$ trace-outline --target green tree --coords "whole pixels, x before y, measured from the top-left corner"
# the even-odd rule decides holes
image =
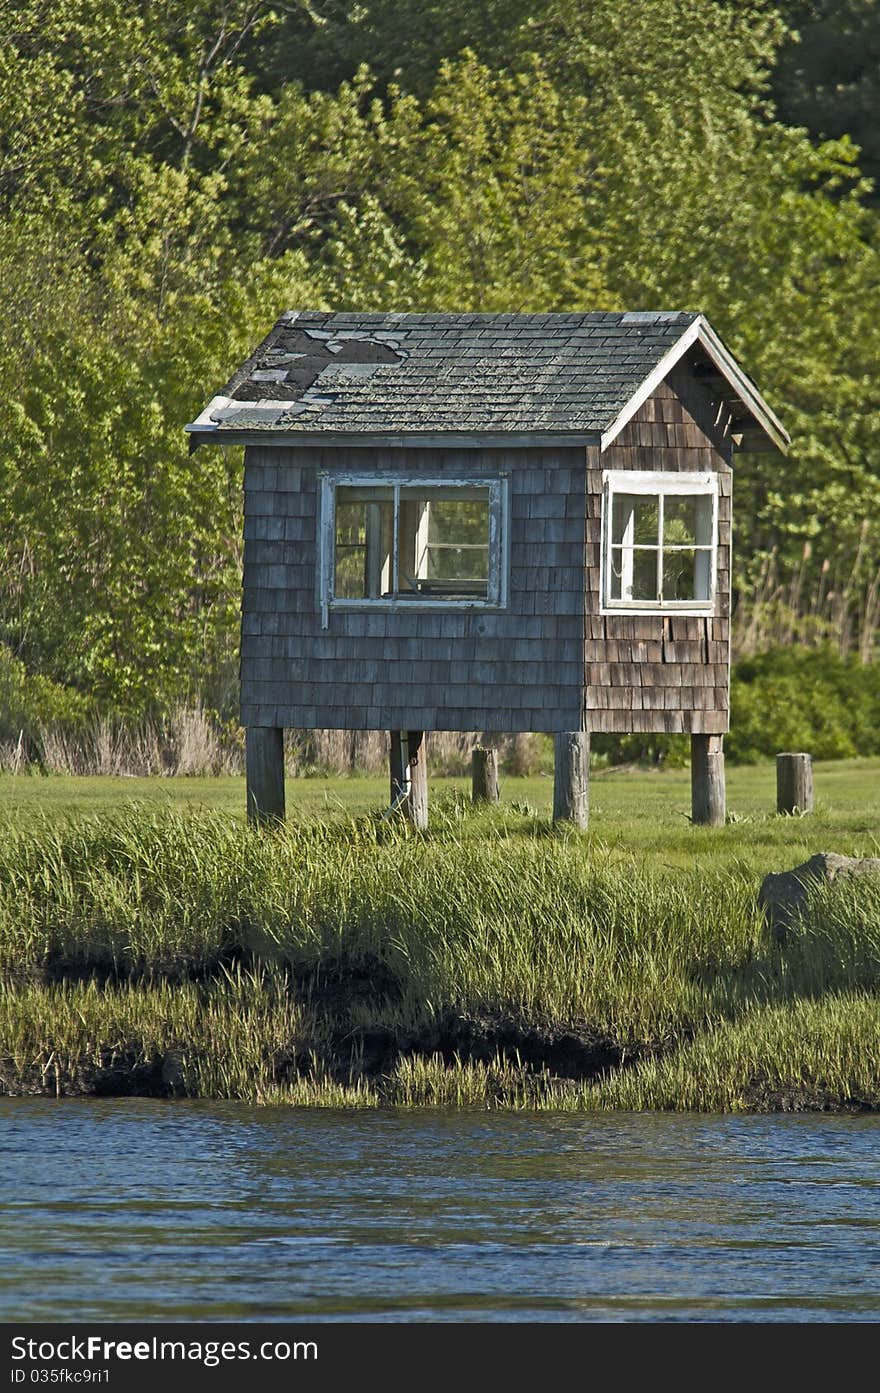
[[[848,136],[861,148],[863,169],[874,183],[870,201],[876,203],[880,194],[880,132],[877,115],[880,105],[880,9],[874,0],[783,0],[780,8],[793,33],[782,47],[772,81],[772,91],[781,119],[787,123],[806,127],[814,137],[826,139]]]
[[[877,570],[879,276],[876,223],[854,146],[844,137],[819,144],[777,119],[767,93],[786,28],[769,6],[666,0],[564,0],[435,9],[378,0],[350,12],[328,0],[278,12],[257,0],[175,0],[135,9],[116,0],[0,0],[0,339],[5,385],[0,414],[0,636],[29,667],[132,712],[198,688],[217,701],[234,689],[240,530],[238,456],[207,447],[189,458],[182,428],[286,306],[475,309],[699,308],[707,312],[796,435],[784,466],[774,456],[743,458],[737,466],[737,549],[744,582],[750,554],[773,548],[800,561],[805,540],[843,572],[856,555],[867,579]],[[271,65],[304,25],[312,39],[298,70]],[[372,58],[378,78],[357,65]]]

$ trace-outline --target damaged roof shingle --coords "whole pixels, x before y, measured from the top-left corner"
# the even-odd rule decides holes
[[[268,336],[190,428],[199,432],[270,431],[289,435],[556,432],[591,433],[606,430],[639,387],[699,316],[693,313],[471,314],[370,314],[287,311]]]

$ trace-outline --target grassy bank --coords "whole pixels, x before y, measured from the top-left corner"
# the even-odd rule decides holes
[[[553,833],[544,811],[518,785],[502,808],[474,813],[459,790],[447,788],[436,797],[428,836],[346,810],[346,797],[380,799],[365,780],[336,781],[334,816],[298,815],[283,831],[258,836],[226,811],[138,803],[116,813],[85,816],[44,804],[7,817],[0,843],[0,1090],[10,1093],[141,1092],[313,1103],[594,1108],[743,1108],[877,1106],[880,1101],[880,889],[865,885],[817,897],[809,924],[782,949],[773,943],[754,905],[760,877],[820,849],[877,855],[877,767],[869,762],[819,771],[820,812],[808,820],[767,814],[766,771],[742,771],[738,819],[724,829],[693,829],[679,808],[687,783],[678,772],[595,780],[592,829],[586,837]]]

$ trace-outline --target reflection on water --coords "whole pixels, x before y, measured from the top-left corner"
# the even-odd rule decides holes
[[[555,1320],[637,1319],[874,1320],[880,1312],[880,1119],[807,1117],[567,1116],[441,1113],[347,1113],[156,1101],[0,1100],[0,1320],[270,1319]]]

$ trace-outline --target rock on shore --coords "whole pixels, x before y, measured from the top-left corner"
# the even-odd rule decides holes
[[[811,886],[823,883],[830,884],[840,880],[867,876],[880,877],[880,858],[852,858],[830,852],[820,852],[801,865],[789,871],[767,874],[759,890],[758,903],[778,941],[783,942],[789,929],[803,915]]]

